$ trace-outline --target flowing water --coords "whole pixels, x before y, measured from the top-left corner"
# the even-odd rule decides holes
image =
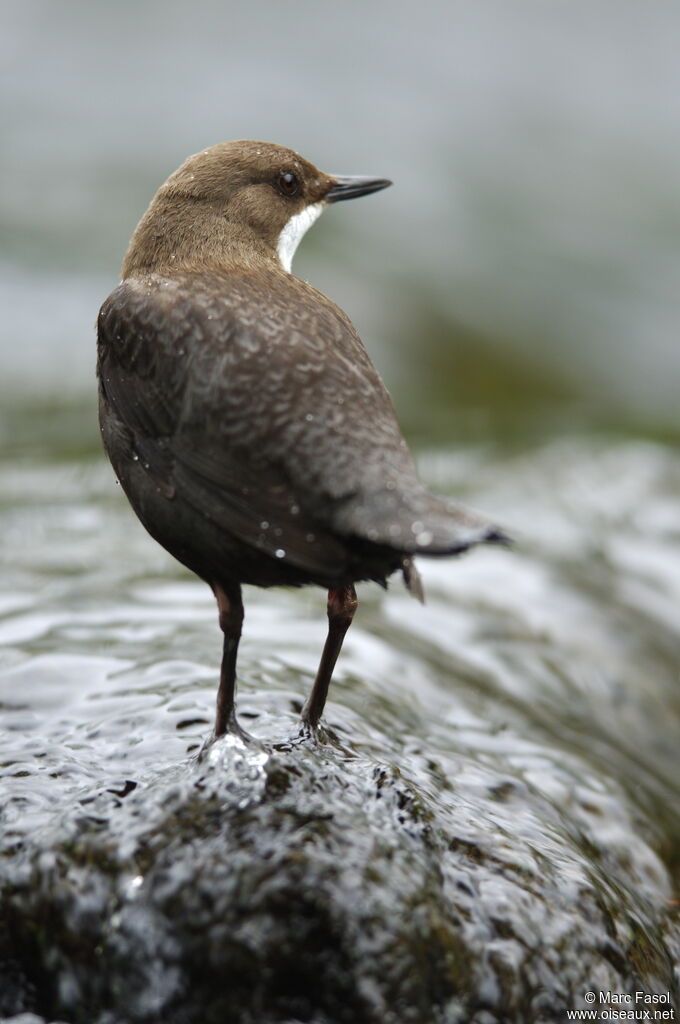
[[[680,570],[680,462],[676,451],[659,443],[574,437],[507,452],[492,446],[421,453],[421,473],[435,489],[457,496],[503,523],[517,539],[513,550],[481,550],[459,560],[421,561],[428,603],[422,608],[394,580],[387,594],[366,584],[334,678],[325,718],[329,732],[320,747],[296,742],[299,710],[310,686],[325,633],[325,601],[322,591],[247,590],[238,703],[241,722],[262,743],[241,750],[220,743],[198,762],[212,720],[221,645],[211,593],[168,558],[137,524],[101,453],[78,440],[92,434],[86,414],[54,420],[33,410],[34,430],[57,422],[52,448],[24,442],[11,446],[0,475],[3,575],[0,593],[1,864],[11,945],[0,943],[6,1019],[23,1011],[100,1022],[204,1019],[250,1021],[271,1019],[251,1001],[262,975],[219,1010],[182,959],[193,946],[182,930],[198,911],[202,873],[214,871],[229,844],[231,865],[247,850],[248,871],[267,863],[283,847],[305,858],[317,839],[281,838],[278,815],[287,799],[309,827],[337,829],[325,857],[354,865],[353,885],[333,877],[329,898],[360,923],[368,899],[377,947],[406,974],[434,956],[430,929],[423,953],[386,942],[403,927],[404,907],[428,906],[428,887],[453,884],[460,921],[446,933],[465,948],[445,956],[466,963],[476,989],[456,1008],[448,990],[423,1011],[423,992],[392,991],[363,968],[338,967],[351,981],[324,984],[324,996],[290,997],[290,1020],[431,1020],[551,1019],[599,987],[671,993],[678,941]],[[92,963],[73,947],[74,935],[91,935],[92,947],[111,955],[112,931],[128,995],[92,985]],[[161,913],[151,881],[161,856],[179,842],[170,821],[183,820],[181,851],[172,856],[165,884],[173,892],[173,911]],[[246,915],[256,947],[281,950],[270,921],[251,908]],[[204,899],[229,891],[234,910],[233,876],[225,869]],[[315,860],[294,887],[297,901],[320,870]],[[402,864],[404,828],[420,859]],[[206,823],[216,817],[231,823],[219,842]],[[160,931],[182,949],[170,955],[154,937]],[[301,933],[299,955],[325,939]],[[266,1011],[281,1021],[286,1001]],[[136,924],[119,925],[134,904]],[[387,861],[378,847],[396,843]],[[53,921],[45,936],[35,922]]]

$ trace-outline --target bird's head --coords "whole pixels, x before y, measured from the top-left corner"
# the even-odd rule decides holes
[[[134,233],[124,264],[123,276],[154,270],[171,271],[173,267],[254,265],[271,260],[290,272],[293,255],[302,236],[329,203],[368,194],[392,184],[384,178],[339,176],[325,173],[290,149],[271,143],[241,140],[220,143],[190,157],[162,185]]]

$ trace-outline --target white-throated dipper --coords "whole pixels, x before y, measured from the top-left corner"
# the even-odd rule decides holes
[[[413,555],[457,555],[477,543],[506,541],[500,529],[424,489],[396,420],[391,399],[348,317],[327,297],[291,273],[291,259],[302,236],[328,204],[375,192],[392,184],[383,178],[329,176],[289,149],[269,143],[232,140],[192,156],[160,187],[134,233],[123,265],[122,282],[103,303],[98,320],[98,368],[101,427],[105,449],[130,503],[148,532],[177,559],[209,584],[216,597],[224,640],[214,735],[239,730],[234,711],[237,651],[243,620],[241,584],[298,586],[312,583],[327,588],[329,629],[316,678],[302,715],[306,728],[315,729],[322,714],[334,665],[357,605],[354,583],[370,579],[383,585],[399,569],[409,590],[422,596]]]

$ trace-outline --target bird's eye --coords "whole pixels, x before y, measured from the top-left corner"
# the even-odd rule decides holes
[[[280,173],[277,179],[277,185],[278,189],[284,196],[291,197],[296,195],[300,189],[300,184],[297,175],[290,171],[286,171]]]

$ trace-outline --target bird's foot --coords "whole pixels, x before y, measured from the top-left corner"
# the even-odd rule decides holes
[[[333,729],[322,721],[312,722],[303,717],[299,731],[293,742],[297,744],[307,743],[316,746],[340,746],[341,742],[339,737]]]
[[[259,745],[259,740],[244,730],[240,725],[233,712],[228,720],[226,729],[218,734],[214,731],[205,741],[198,755],[198,763],[202,762],[215,743],[228,739],[235,740],[246,746]]]

